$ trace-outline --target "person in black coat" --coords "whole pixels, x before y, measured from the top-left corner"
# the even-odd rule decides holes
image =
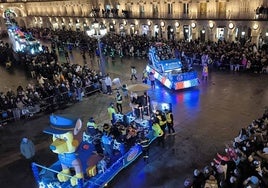
[[[203,188],[204,186],[205,181],[205,177],[204,174],[197,169],[194,170],[193,181],[193,188]]]

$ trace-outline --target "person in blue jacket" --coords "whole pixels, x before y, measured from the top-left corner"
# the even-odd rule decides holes
[[[29,139],[25,137],[26,138],[23,138],[20,144],[20,151],[23,156],[28,160],[32,160],[35,155],[35,147],[32,141]]]

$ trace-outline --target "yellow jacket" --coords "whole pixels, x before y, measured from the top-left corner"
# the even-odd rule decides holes
[[[164,132],[163,131],[158,123],[154,123],[152,126],[152,128],[154,131],[154,135],[155,137],[159,137],[163,136]]]
[[[168,123],[172,123],[171,113],[170,112],[166,114],[166,119]]]
[[[162,126],[166,124],[166,120],[163,120],[161,116],[162,115],[157,115],[157,117],[159,120],[159,125]]]
[[[116,112],[114,108],[110,106],[108,109],[108,114],[111,121],[113,118],[113,114],[116,114]]]

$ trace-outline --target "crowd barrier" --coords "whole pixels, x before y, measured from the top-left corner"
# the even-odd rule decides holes
[[[69,92],[69,91],[58,94],[57,95],[55,94],[51,96],[44,98],[40,99],[36,104],[32,105],[24,106],[24,107],[20,109],[18,108],[14,108],[6,110],[1,110],[0,113],[0,126],[2,126],[8,124],[8,122],[17,121],[23,119],[28,119],[37,115],[37,114],[44,113],[50,113],[55,111],[58,109],[63,109],[70,106],[76,102],[80,102],[83,97],[88,97],[96,92],[101,92],[101,87],[97,84],[92,84],[81,89],[80,92]]]

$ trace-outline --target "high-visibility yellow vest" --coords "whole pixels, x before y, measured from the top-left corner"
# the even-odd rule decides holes
[[[116,114],[116,112],[114,108],[113,107],[109,107],[108,110],[108,114],[111,121],[113,119],[113,115],[111,114]]]
[[[96,129],[97,128],[97,124],[94,122],[89,121],[87,124],[87,127],[94,128]]]
[[[122,104],[122,95],[117,95],[116,97],[116,101],[118,104]]]
[[[167,113],[166,116],[167,122],[170,123],[172,122],[171,115],[171,113]]]
[[[162,119],[161,115],[158,115],[157,117],[159,120],[159,125],[162,126],[166,124],[166,120],[162,120]]]
[[[154,131],[154,136],[159,137],[163,136],[164,132],[163,131],[158,123],[154,123],[152,126],[152,128]]]

